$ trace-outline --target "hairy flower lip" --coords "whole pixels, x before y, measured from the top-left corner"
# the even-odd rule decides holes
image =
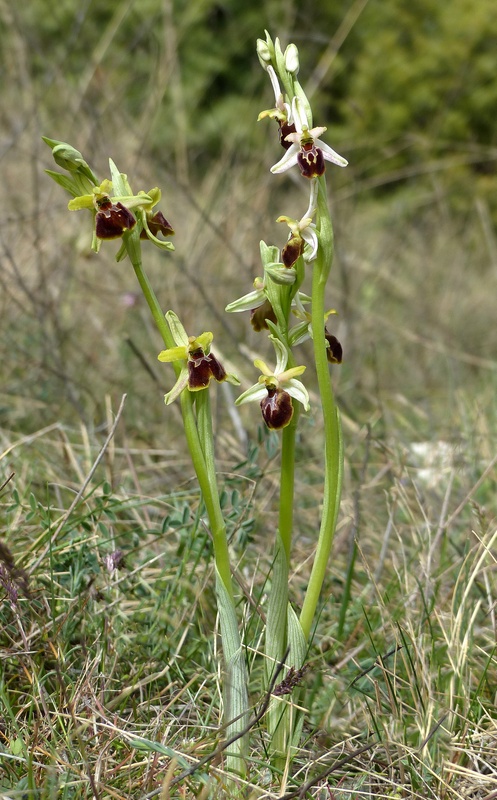
[[[97,237],[104,240],[119,238],[127,231],[132,229],[136,224],[136,219],[128,208],[121,203],[112,203],[109,199],[102,201],[95,218],[95,229]]]
[[[327,344],[327,349],[326,353],[328,362],[334,364],[341,364],[343,359],[343,349],[341,344],[335,335],[329,333],[325,326],[325,337]]]
[[[294,410],[290,394],[285,390],[278,388],[268,388],[266,396],[260,401],[261,412],[265,423],[269,429],[276,430],[280,430],[288,426],[293,418]]]

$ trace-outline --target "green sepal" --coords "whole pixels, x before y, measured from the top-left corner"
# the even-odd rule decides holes
[[[126,175],[120,173],[115,163],[112,159],[109,159],[109,164],[113,189],[113,194],[116,196],[121,196],[132,195],[132,192],[129,186]]]
[[[79,195],[71,200],[68,204],[68,210],[72,211],[85,209],[94,210],[95,207],[94,202],[95,195],[85,194],[87,195]]]
[[[187,333],[179,318],[174,311],[170,310],[166,312],[165,317],[171,332],[173,338],[176,344],[188,348],[189,342],[188,334]]]
[[[48,175],[60,186],[74,197],[77,197],[79,194],[79,189],[75,186],[74,179],[52,170],[46,168],[45,173]]]

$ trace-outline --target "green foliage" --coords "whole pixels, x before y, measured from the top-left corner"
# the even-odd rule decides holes
[[[495,173],[493,149],[496,142],[494,112],[497,102],[497,86],[494,74],[494,42],[497,35],[497,20],[490,4],[459,0],[446,4],[427,0],[406,4],[398,0],[383,3],[369,3],[349,42],[345,44],[343,56],[350,71],[341,107],[344,125],[364,177],[382,174],[388,184],[388,173],[408,166],[417,168],[404,175],[453,169],[462,165],[485,172]],[[428,162],[442,158],[448,159],[437,164]],[[372,158],[374,148],[377,158]]]

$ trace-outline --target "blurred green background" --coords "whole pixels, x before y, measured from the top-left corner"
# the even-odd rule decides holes
[[[335,220],[337,255],[328,301],[338,310],[337,332],[344,346],[345,362],[336,375],[340,400],[349,417],[363,421],[386,406],[429,434],[451,427],[452,411],[458,420],[469,395],[490,410],[494,393],[497,344],[495,301],[497,285],[496,203],[497,18],[490,2],[419,0],[406,4],[400,0],[223,2],[207,0],[61,0],[57,5],[41,0],[15,4],[0,0],[2,81],[0,169],[5,208],[0,233],[1,262],[0,421],[13,430],[29,432],[56,419],[99,426],[105,418],[105,395],[116,405],[127,390],[127,422],[133,434],[152,442],[165,421],[162,397],[173,373],[155,361],[160,342],[147,317],[129,264],[114,262],[115,244],[106,245],[98,257],[90,252],[89,216],[66,211],[66,198],[43,172],[52,166],[50,153],[40,140],[42,134],[72,142],[103,179],[111,155],[136,190],[158,185],[163,189],[162,209],[176,230],[174,255],[146,251],[147,266],[163,307],[176,309],[193,334],[212,328],[218,350],[250,384],[254,372],[240,344],[257,354],[267,346],[250,328],[246,315],[224,315],[224,305],[248,291],[259,272],[258,240],[282,245],[286,234],[274,221],[280,213],[298,217],[306,203],[304,188],[295,176],[271,176],[269,168],[280,156],[273,122],[256,122],[258,111],[273,104],[271,89],[255,55],[255,40],[267,29],[285,45],[294,40],[301,52],[301,80],[315,107],[315,124],[328,126],[327,141],[350,160],[347,170],[327,169]]]

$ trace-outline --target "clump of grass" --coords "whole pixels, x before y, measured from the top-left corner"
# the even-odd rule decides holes
[[[219,748],[221,737],[217,666],[209,635],[212,624],[211,573],[204,556],[211,543],[202,526],[202,509],[186,473],[175,492],[158,492],[169,453],[128,447],[119,428],[75,509],[66,514],[105,440],[84,428],[83,434],[59,428],[18,447],[16,462],[24,466],[3,489],[0,514],[7,533],[2,551],[1,662],[1,790],[7,797],[172,797],[224,796],[222,754],[177,784],[173,780]],[[311,712],[304,746],[285,789],[288,795],[309,783],[305,797],[400,797],[454,800],[492,796],[497,774],[497,756],[494,558],[495,520],[483,501],[492,500],[492,472],[476,488],[476,452],[467,451],[440,475],[439,484],[427,486],[422,471],[406,455],[410,433],[396,427],[396,441],[405,448],[389,449],[385,440],[359,430],[350,434],[348,464],[357,466],[349,478],[338,537],[338,552],[325,588],[330,600],[323,604],[305,678]],[[259,479],[273,468],[264,441],[251,458],[253,485],[241,484],[235,468],[226,480],[224,502],[233,518],[232,546],[240,553],[238,584],[254,603],[259,603],[265,586],[250,584],[254,559],[269,559],[251,526],[269,500]],[[255,739],[248,784],[252,796],[273,796],[264,790],[266,758],[263,739]],[[340,639],[336,636],[347,565],[352,585]],[[261,630],[248,630],[249,652],[258,653]],[[255,714],[262,702],[255,674],[251,694]],[[295,562],[301,564],[296,589],[308,579],[298,551]],[[256,536],[249,549],[237,542],[246,522],[243,536]],[[351,535],[356,544],[355,562],[350,561]],[[312,483],[298,488],[309,499]],[[300,548],[310,547],[303,532]]]

